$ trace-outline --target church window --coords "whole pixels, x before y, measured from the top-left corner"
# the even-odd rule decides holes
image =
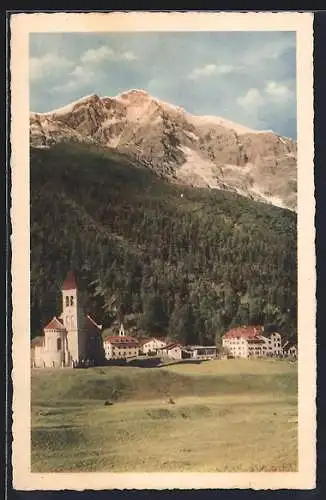
[[[69,307],[69,296],[66,296],[66,307]]]
[[[70,298],[70,306],[74,306],[74,298],[72,295]]]
[[[61,340],[59,337],[57,340],[57,350],[60,351],[61,349]]]

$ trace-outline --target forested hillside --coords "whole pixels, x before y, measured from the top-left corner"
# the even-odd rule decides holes
[[[216,190],[198,189],[170,184],[147,169],[132,164],[124,156],[92,147],[62,143],[49,149],[31,149],[31,277],[32,335],[39,335],[42,325],[61,310],[60,286],[68,270],[74,269],[87,289],[88,307],[98,322],[108,326],[116,316],[134,314],[139,328],[144,333],[168,334],[188,343],[211,343],[231,325],[253,323],[276,324],[288,336],[296,333],[296,216],[293,212],[246,199],[231,193]]]

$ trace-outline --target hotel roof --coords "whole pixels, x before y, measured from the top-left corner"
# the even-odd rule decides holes
[[[223,336],[224,339],[231,338],[246,338],[244,339],[254,338],[258,336],[262,335],[263,331],[264,331],[264,327],[260,325],[256,326],[249,326],[237,327],[230,330]]]

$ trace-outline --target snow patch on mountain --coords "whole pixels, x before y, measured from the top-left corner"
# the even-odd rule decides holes
[[[235,123],[231,121],[220,117],[214,116],[205,116],[189,115],[187,112],[187,117],[189,121],[195,126],[218,126],[226,128],[232,130],[238,134],[245,134],[252,133],[257,134],[268,133],[272,133],[272,131],[262,130],[256,130],[252,129],[240,124]]]
[[[284,209],[285,208],[287,208],[283,202],[282,199],[276,196],[268,195],[258,186],[254,185],[250,188],[252,192],[257,195],[261,198],[266,202]]]
[[[78,106],[82,104],[88,104],[91,98],[92,99],[99,99],[97,95],[95,94],[90,94],[59,108],[57,108],[51,111],[40,113],[32,113],[35,115],[41,116],[58,115],[62,115],[67,114],[72,112],[76,106]]]

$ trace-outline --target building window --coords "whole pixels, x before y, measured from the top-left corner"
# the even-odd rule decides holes
[[[66,296],[66,307],[69,307],[69,296]]]
[[[72,295],[70,298],[70,306],[74,306],[74,298]]]
[[[57,340],[57,350],[60,351],[61,349],[61,340],[59,337]]]

